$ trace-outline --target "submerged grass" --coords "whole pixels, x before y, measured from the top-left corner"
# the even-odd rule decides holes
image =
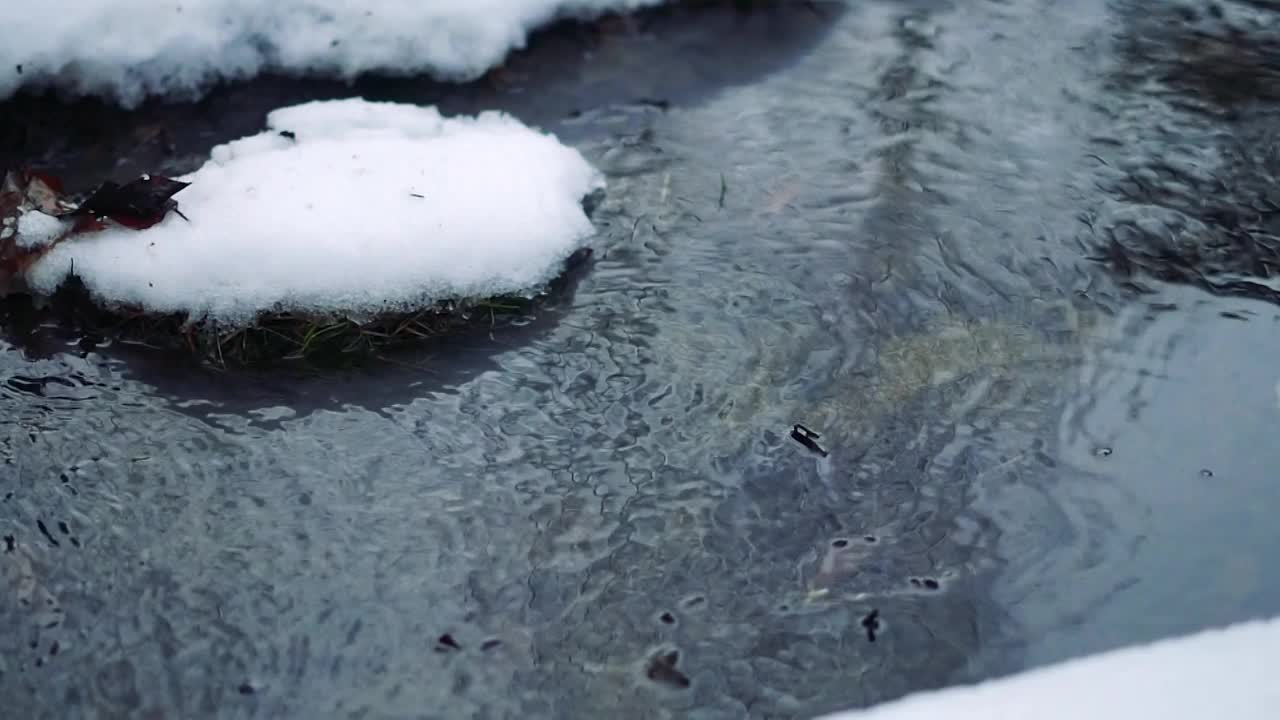
[[[203,324],[192,327],[185,334],[190,352],[219,365],[259,365],[280,362],[298,362],[323,365],[347,365],[420,341],[473,327],[496,324],[500,316],[505,320],[524,315],[533,309],[537,299],[504,296],[466,303],[442,303],[414,312],[384,314],[365,322],[343,317],[321,317],[288,313],[262,315],[254,325],[224,330]]]
[[[11,310],[6,310],[3,324],[37,326],[51,319],[85,337],[107,339],[168,351],[178,351],[200,362],[219,368],[299,365],[318,367],[347,367],[386,357],[385,353],[444,335],[517,322],[527,317],[547,299],[568,292],[577,270],[591,254],[587,249],[568,259],[565,273],[535,297],[505,295],[473,300],[449,300],[411,311],[384,313],[368,319],[286,312],[262,313],[253,325],[228,327],[209,321],[191,322],[185,314],[159,314],[128,307],[106,308],[96,303],[79,279],[71,278],[39,309],[32,308],[24,323],[18,321]]]
[[[178,350],[201,362],[221,368],[299,364],[317,366],[348,366],[362,363],[390,351],[421,341],[521,317],[532,311],[540,298],[500,297],[471,302],[440,303],[417,311],[386,313],[364,321],[338,316],[321,316],[286,312],[262,314],[252,326],[225,327],[211,321],[190,322],[183,314],[154,314],[134,308],[104,308],[97,306],[83,289],[72,284],[55,295],[49,309],[62,321],[83,334],[166,350]]]

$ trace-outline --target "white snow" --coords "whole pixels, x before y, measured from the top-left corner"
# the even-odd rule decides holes
[[[510,49],[522,47],[530,31],[561,16],[591,16],[609,10],[631,10],[664,0],[370,0],[362,3],[345,0],[56,0],[33,4],[8,0],[0,34],[0,100],[25,85],[58,87],[79,94],[102,94],[131,107],[150,94],[194,95],[219,80],[248,78],[265,71],[311,72],[348,78],[369,70],[397,74],[428,73],[450,80],[470,80],[501,62]]]
[[[1078,720],[1134,720],[1143,719],[1176,720],[1272,720],[1280,716],[1280,682],[1276,682],[1276,668],[1280,667],[1280,618],[1264,621],[1256,621],[1150,644],[1095,655],[969,687],[958,687],[912,696],[865,710],[828,715],[824,720]]]
[[[140,231],[116,227],[62,241],[28,270],[27,282],[36,291],[51,292],[73,271],[104,303],[137,306],[156,312],[183,312],[232,324],[247,323],[264,310],[362,315],[421,306],[439,299],[472,298],[531,291],[560,272],[564,260],[594,233],[580,199],[604,185],[601,176],[575,151],[501,113],[485,113],[473,118],[442,118],[434,108],[353,99],[309,103],[270,112],[267,131],[213,148],[211,161],[182,179],[192,184],[174,196],[185,219],[172,212],[158,225]]]
[[[19,248],[30,249],[46,246],[66,232],[69,227],[69,223],[56,217],[34,210],[27,210],[18,216],[15,243]]]

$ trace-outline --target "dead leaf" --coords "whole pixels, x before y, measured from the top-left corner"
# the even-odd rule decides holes
[[[34,209],[49,215],[58,215],[66,213],[58,204],[62,194],[60,181],[46,174],[29,170],[25,193],[28,201]]]
[[[119,185],[110,181],[104,182],[81,204],[76,213],[100,218],[105,217],[127,227],[135,229],[144,229],[160,222],[170,210],[177,210],[177,202],[171,197],[190,184],[160,176],[145,175],[124,185]]]
[[[171,197],[190,184],[165,177],[145,175],[124,185],[105,181],[78,207],[63,197],[61,183],[52,176],[28,169],[7,173],[0,182],[0,297],[23,289],[25,271],[54,245],[67,239],[107,228],[109,221],[135,229],[144,229],[161,221],[170,210],[177,212],[177,202]],[[64,223],[63,234],[37,246],[26,247],[19,244],[17,234],[19,219],[24,213],[36,211],[55,217],[75,219],[73,223]]]

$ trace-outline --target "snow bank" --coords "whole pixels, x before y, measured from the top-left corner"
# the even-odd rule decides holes
[[[486,113],[474,118],[444,119],[433,108],[352,100],[309,103],[277,110],[268,115],[269,131],[213,148],[211,161],[182,180],[192,183],[174,196],[187,220],[172,212],[156,226],[139,231],[116,227],[62,241],[27,271],[31,289],[50,293],[74,271],[94,295],[109,304],[135,305],[157,313],[180,312],[233,324],[249,323],[262,311],[336,313],[355,318],[416,307],[444,298],[472,298],[531,291],[560,272],[564,260],[594,232],[579,201],[604,183],[598,173],[575,151],[503,114]]]
[[[105,94],[128,106],[151,94],[193,95],[218,80],[247,78],[267,70],[322,73],[347,78],[369,71],[402,74],[428,72],[447,79],[472,79],[500,62],[511,49],[523,46],[529,31],[560,16],[586,16],[608,10],[630,10],[663,0],[371,0],[365,3],[342,0],[62,0],[33,5],[11,0],[0,34],[0,100],[24,85],[55,86],[80,94]]]
[[[970,687],[960,687],[912,696],[867,710],[829,715],[825,720],[1075,720],[1134,720],[1138,719],[1187,720],[1226,718],[1233,720],[1271,720],[1280,716],[1280,683],[1275,682],[1275,669],[1280,666],[1280,618],[1236,625],[1229,628],[1096,655]]]

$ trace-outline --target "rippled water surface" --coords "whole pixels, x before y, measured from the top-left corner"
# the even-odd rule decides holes
[[[198,105],[150,105],[133,113],[25,96],[0,107],[0,163],[36,162],[85,187],[106,173],[188,169],[215,143],[256,130],[271,106],[347,93],[440,105],[450,113],[502,107],[576,145],[610,177],[592,266],[526,323],[482,329],[357,372],[211,373],[154,353],[17,321],[25,309],[7,306],[0,360],[0,694],[13,717],[800,717],[1280,610],[1280,584],[1268,561],[1280,537],[1275,431],[1279,417],[1279,220],[1280,11],[1267,3],[921,2],[685,8],[545,32],[498,73],[464,88],[407,79],[364,79],[357,87],[280,77],[222,89]],[[819,434],[812,449],[789,436],[797,422]]]

